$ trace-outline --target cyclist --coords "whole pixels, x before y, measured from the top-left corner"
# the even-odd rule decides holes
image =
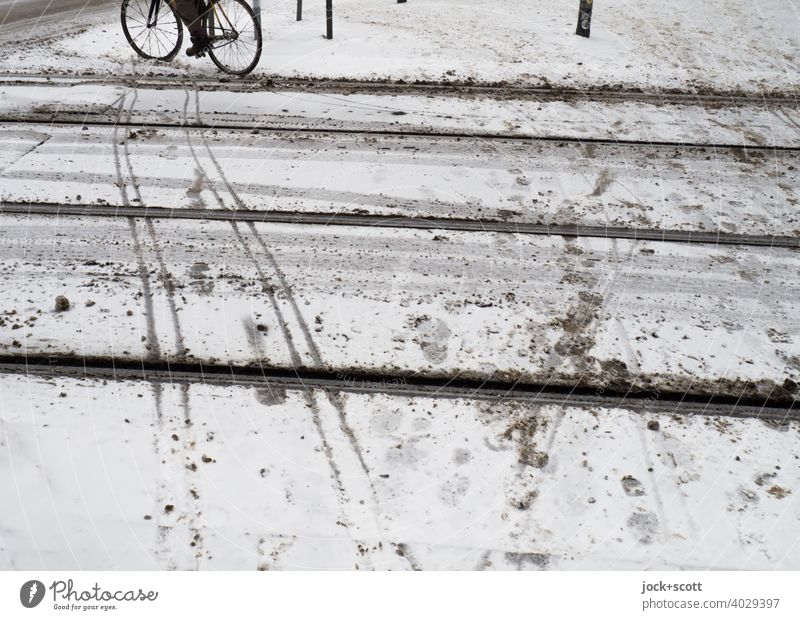
[[[186,54],[193,57],[202,54],[205,49],[209,46],[210,42],[206,31],[202,23],[201,17],[207,9],[204,0],[169,0],[171,4],[186,26],[190,34],[192,45],[186,50]]]

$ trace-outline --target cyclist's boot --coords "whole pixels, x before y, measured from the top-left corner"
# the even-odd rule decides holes
[[[207,34],[203,28],[199,28],[190,30],[190,36],[192,44],[186,51],[186,54],[191,57],[200,57],[204,56],[207,49],[210,45],[210,41]]]

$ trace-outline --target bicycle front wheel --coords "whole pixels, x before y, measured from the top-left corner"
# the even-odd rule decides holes
[[[121,20],[123,31],[131,47],[144,59],[169,61],[173,59],[181,48],[183,37],[183,28],[180,20],[168,0],[123,0],[121,8]]]
[[[206,14],[206,27],[211,41],[209,55],[218,68],[227,73],[238,75],[246,75],[256,67],[260,59],[262,50],[262,31],[252,9],[244,0],[215,0]]]

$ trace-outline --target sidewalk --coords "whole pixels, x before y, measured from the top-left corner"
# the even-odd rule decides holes
[[[263,59],[255,77],[290,76],[370,80],[447,81],[609,89],[674,90],[693,93],[711,92],[796,93],[800,84],[800,48],[796,34],[800,31],[800,18],[791,3],[780,0],[673,0],[668,3],[605,0],[595,5],[591,40],[575,36],[578,0],[494,0],[462,0],[457,3],[443,3],[437,0],[414,0],[398,5],[392,0],[336,0],[335,5],[335,39],[324,40],[324,2],[306,3],[303,22],[295,22],[295,3],[282,0],[263,1],[265,40]],[[138,74],[219,75],[210,61],[194,62],[181,55],[170,65],[142,62],[129,48],[119,25],[118,10],[86,19],[91,26],[77,35],[3,49],[4,71],[86,73],[106,75]]]

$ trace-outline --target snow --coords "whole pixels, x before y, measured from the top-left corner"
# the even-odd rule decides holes
[[[29,124],[0,126],[0,140],[4,153],[0,161],[0,201],[125,206],[126,202],[146,207],[223,209],[238,208],[273,211],[350,214],[354,212],[432,218],[478,219],[513,222],[776,235],[794,235],[800,228],[797,214],[798,158],[794,153],[699,147],[679,150],[668,146],[625,147],[613,144],[574,144],[545,141],[536,143],[502,140],[375,136],[261,131],[257,136],[246,130],[227,133],[163,128],[121,129],[94,127],[77,132],[70,127]],[[120,192],[117,165],[136,182],[124,195]]]
[[[665,412],[671,394],[791,399],[800,381],[799,255],[796,249],[483,232],[117,217],[4,215],[0,232],[0,356],[162,364],[180,362],[314,371],[348,386],[355,376],[386,376],[385,392],[170,382],[85,379],[0,373],[0,569],[799,569],[799,424]],[[266,48],[254,80],[223,82],[210,62],[147,63],[136,58],[120,33],[117,4],[71,19],[57,16],[0,27],[0,202],[123,207],[386,215],[797,237],[798,226],[798,16],[792,3],[776,0],[673,0],[667,4],[606,0],[595,7],[592,39],[574,37],[577,3],[536,1],[336,0],[335,40],[323,40],[322,3],[313,3],[298,24],[292,3],[265,0]],[[659,405],[592,406],[412,395],[388,389],[407,378],[522,381],[547,386],[648,390]],[[488,88],[458,93],[385,83],[369,90],[319,82],[327,79],[455,82]],[[311,89],[269,78],[314,78]],[[56,295],[67,296],[71,308],[57,312]],[[687,95],[667,102],[657,95],[669,90]]]
[[[255,75],[295,77],[496,82],[590,88],[642,88],[649,90],[779,92],[793,93],[798,87],[798,15],[792,4],[781,0],[674,0],[665,4],[610,0],[595,8],[591,39],[574,36],[578,3],[570,1],[528,0],[463,0],[455,4],[432,0],[415,0],[399,5],[389,0],[336,0],[334,40],[324,40],[324,3],[306,3],[303,22],[296,22],[294,3],[266,0],[262,3],[265,40],[263,59]],[[116,8],[85,19],[91,26],[74,36],[49,39],[21,49],[18,43],[3,53],[5,71],[91,72],[104,75],[143,73],[213,75],[217,73],[211,62],[194,62],[181,55],[170,65],[144,63],[135,57],[118,27]]]
[[[249,126],[265,128],[431,132],[448,134],[455,133],[487,137],[497,136],[622,141],[632,141],[791,148],[798,144],[800,117],[794,104],[690,101],[676,105],[649,99],[620,102],[596,100],[584,95],[567,100],[555,100],[538,91],[525,97],[497,97],[498,92],[460,97],[442,93],[392,94],[349,93],[344,86],[341,92],[313,92],[285,87],[263,87],[252,93],[238,88],[202,90],[200,85],[185,81],[170,85],[140,85],[131,89],[113,80],[59,80],[59,86],[38,79],[10,78],[0,82],[0,113],[16,119],[36,121],[85,120],[112,122],[119,117],[129,122],[145,124],[181,123],[221,128]]]
[[[21,326],[2,335],[0,350],[8,354],[106,356],[117,359],[186,360],[195,362],[381,374],[509,380],[556,385],[631,385],[662,391],[788,397],[783,379],[800,380],[796,351],[800,325],[796,311],[798,258],[795,250],[656,243],[608,239],[565,239],[547,236],[277,224],[158,220],[133,224],[124,218],[9,216],[4,216],[6,247],[0,255],[1,289],[6,324]],[[69,312],[54,312],[54,297],[61,293],[74,303]]]
[[[796,535],[800,506],[795,498],[800,480],[796,423],[775,427],[759,421],[643,414],[621,409],[581,409],[508,402],[495,405],[472,400],[286,391],[229,386],[132,383],[1,375],[0,384],[0,473],[16,490],[4,497],[4,521],[0,541],[0,568],[21,570],[128,569],[334,569],[368,568],[483,569],[796,569],[800,564]],[[550,455],[542,468],[521,462],[529,448]],[[356,441],[352,444],[343,433],[335,402],[339,402]],[[358,463],[353,445],[361,448],[365,469]],[[333,460],[326,461],[323,434]],[[341,487],[334,481],[333,467],[338,467]],[[645,428],[657,420],[659,431]]]

